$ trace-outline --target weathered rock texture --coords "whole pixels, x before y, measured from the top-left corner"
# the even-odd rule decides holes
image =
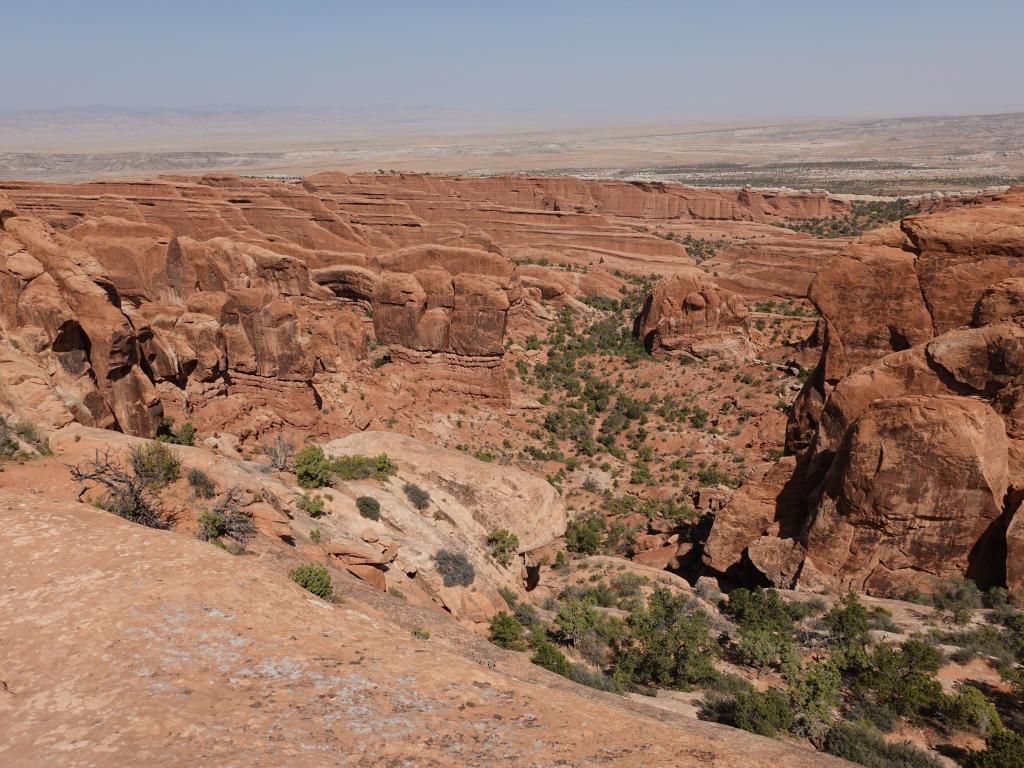
[[[608,274],[613,268],[670,275],[693,263],[681,244],[654,235],[644,222],[709,219],[750,224],[841,212],[845,205],[822,194],[693,189],[683,186],[520,176],[468,179],[400,174],[331,174],[290,182],[213,175],[63,185],[2,181],[4,334],[24,350],[2,349],[17,384],[10,405],[46,402],[47,422],[58,426],[71,418],[150,436],[164,414],[250,437],[283,427],[324,435],[343,427],[364,428],[372,418],[350,384],[372,338],[388,345],[401,402],[463,403],[469,398],[509,403],[503,341],[511,317],[528,336],[544,316],[540,301],[568,302],[581,295],[615,295],[622,282]],[[549,261],[595,266],[594,274],[567,274],[517,262]],[[721,322],[708,310],[705,326]]]
[[[779,586],[849,588],[897,597],[912,588],[929,589],[942,579],[965,574],[986,585],[1022,586],[1019,509],[1024,485],[1021,401],[1024,385],[1024,229],[1024,189],[1014,189],[992,201],[904,219],[900,232],[875,233],[854,244],[820,272],[810,294],[822,314],[823,346],[820,364],[798,399],[790,426],[790,447],[799,455],[791,472],[781,466],[761,483],[741,490],[716,521],[704,553],[704,563],[719,573],[753,567]]]
[[[751,766],[841,766],[843,761],[727,727],[675,715],[629,699],[586,689],[529,663],[526,655],[503,651],[437,617],[335,574],[343,603],[331,604],[309,595],[285,577],[289,561],[232,556],[205,543],[135,525],[86,505],[20,497],[0,490],[0,545],[5,555],[0,561],[0,636],[4,637],[3,683],[0,687],[0,763],[11,768],[39,768],[57,765],[150,765],[346,766],[421,765],[504,766],[611,763],[638,767],[708,764],[728,768]],[[416,639],[409,630],[419,625],[429,628],[430,639]]]
[[[635,322],[635,332],[651,354],[681,354],[699,358],[743,358],[753,352],[747,322],[748,310],[742,299],[730,291],[722,289],[712,281],[699,269],[689,268],[656,285],[647,297]]]

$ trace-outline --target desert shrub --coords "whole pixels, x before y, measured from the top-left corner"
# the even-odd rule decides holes
[[[535,646],[535,651],[531,659],[532,663],[542,667],[565,677],[569,677],[571,673],[571,665],[565,656],[554,644],[542,638]]]
[[[307,513],[310,517],[317,518],[321,516],[324,512],[325,502],[323,498],[312,494],[308,492],[306,492],[295,498],[295,504],[301,510]]]
[[[490,640],[498,646],[512,650],[522,650],[525,645],[523,638],[523,627],[516,618],[503,611],[495,614],[490,623]]]
[[[621,692],[613,679],[599,670],[594,670],[581,664],[570,664],[570,668],[568,678],[577,683],[595,689],[610,692]]]
[[[187,473],[187,479],[194,492],[199,498],[210,499],[216,495],[216,486],[206,473],[197,468],[190,468]]]
[[[610,587],[620,599],[635,597],[640,594],[642,586],[649,583],[649,579],[642,575],[630,572],[627,572],[613,576],[610,581]]]
[[[917,715],[936,707],[940,701],[942,692],[941,684],[933,677],[942,664],[942,656],[936,648],[918,639],[910,639],[897,647],[882,644],[875,647],[870,656],[871,668],[858,680],[858,687],[871,691],[877,702],[888,707],[901,716]]]
[[[707,690],[713,693],[728,696],[732,696],[753,690],[753,686],[749,681],[742,677],[733,673],[723,673],[707,684]]]
[[[598,622],[598,613],[591,603],[574,598],[569,598],[562,603],[555,617],[555,621],[564,640],[573,646],[578,646],[584,637],[595,628]]]
[[[292,569],[288,574],[289,578],[297,584],[313,594],[326,600],[331,599],[333,591],[330,574],[325,566],[312,563],[304,563]]]
[[[506,529],[493,531],[488,535],[487,542],[492,556],[499,563],[504,566],[510,565],[519,547],[519,540],[516,534]]]
[[[312,528],[309,534],[309,537],[312,542],[316,544],[320,544],[322,542],[323,538],[322,532],[317,528]]]
[[[733,700],[733,725],[747,731],[764,736],[770,736],[790,730],[795,723],[791,704],[786,694],[774,687],[763,692],[753,691],[738,694]]]
[[[10,426],[10,430],[26,442],[33,445],[37,445],[42,441],[34,424],[26,421],[13,422]]]
[[[13,458],[17,455],[20,449],[20,445],[17,440],[13,438],[14,432],[5,418],[0,417],[0,458],[4,458],[8,459]]]
[[[870,768],[940,768],[941,764],[925,752],[909,744],[889,744],[877,733],[862,726],[843,722],[832,726],[826,733],[824,741],[824,750],[830,754]]]
[[[127,467],[112,457],[109,451],[97,453],[92,460],[69,467],[71,475],[79,484],[78,500],[80,500],[88,488],[87,482],[99,483],[106,491],[98,506],[129,521],[155,528],[168,529],[174,522],[174,514],[161,508],[159,493],[161,489],[180,476],[180,464],[171,450],[161,443],[152,443],[145,446],[136,446],[129,450]]]
[[[279,433],[272,443],[261,447],[261,452],[268,457],[273,468],[280,471],[290,471],[295,453],[295,448],[294,444],[288,441]]]
[[[851,593],[842,598],[823,618],[823,622],[836,642],[842,645],[855,645],[862,646],[867,643],[870,624],[869,612],[859,601],[855,594]]]
[[[139,446],[134,446],[129,449],[129,463],[135,475],[146,484],[155,487],[161,487],[175,481],[180,477],[181,463],[172,450],[160,442],[154,442]]]
[[[723,608],[723,612],[743,627],[781,631],[793,631],[793,619],[790,608],[774,589],[756,588],[752,590],[737,588],[730,593],[728,602]]]
[[[993,732],[986,737],[986,749],[970,753],[964,762],[965,768],[1024,768],[1024,736],[1005,729],[1000,729]]]
[[[375,521],[380,520],[380,504],[378,500],[369,496],[359,496],[356,500],[356,505],[360,515],[364,518]]]
[[[405,483],[403,487],[403,492],[411,504],[418,510],[423,511],[429,508],[431,502],[431,498],[428,491],[413,483]]]
[[[787,677],[788,686],[787,691],[793,710],[795,722],[793,729],[797,734],[814,738],[821,736],[827,723],[831,720],[832,711],[839,699],[842,678],[839,669],[832,660],[810,662],[801,669],[788,672]]]
[[[235,486],[226,491],[210,510],[202,513],[200,517],[198,535],[202,540],[215,541],[225,538],[230,538],[242,545],[256,533],[251,514],[245,511],[242,506],[243,493]]]
[[[742,664],[755,668],[762,672],[771,667],[778,667],[792,654],[794,647],[792,636],[784,632],[774,631],[769,629],[743,626],[739,631],[739,640],[736,646],[736,655]]]
[[[931,598],[931,602],[937,609],[949,612],[956,624],[964,624],[970,619],[972,610],[982,607],[983,603],[983,594],[976,584],[972,580],[964,578],[952,578],[940,585]]]
[[[883,732],[888,733],[894,731],[900,722],[900,717],[887,706],[865,699],[855,704],[848,713],[848,719],[854,721],[862,721],[871,725]]]
[[[165,418],[157,428],[156,437],[156,441],[170,443],[187,446],[193,446],[195,441],[196,430],[193,424],[187,422],[177,431],[174,430],[174,420],[170,418]]]
[[[426,640],[430,638],[430,632],[425,628],[418,625],[411,628],[411,633],[413,637],[417,639]]]
[[[525,627],[536,627],[540,622],[540,617],[536,609],[530,603],[519,603],[514,608],[514,615],[517,621]]]
[[[977,687],[963,684],[954,695],[941,695],[939,707],[940,718],[950,729],[964,731],[974,731],[983,736],[994,730],[1002,728],[1001,720],[994,706]]]
[[[565,535],[566,546],[569,551],[583,555],[593,555],[599,552],[604,539],[606,525],[603,519],[595,514],[586,517],[574,519],[568,523]]]
[[[436,553],[434,558],[437,571],[443,578],[443,582],[446,587],[469,586],[475,579],[475,569],[464,553],[443,549]]]
[[[693,684],[712,680],[716,675],[712,662],[716,655],[717,647],[712,638],[707,615],[701,609],[690,609],[685,598],[661,587],[652,592],[646,606],[639,607],[630,614],[628,621],[630,636],[615,661],[615,672],[617,679],[639,684],[683,688]]]
[[[296,454],[294,461],[294,466],[299,485],[304,488],[317,488],[329,485],[331,478],[331,466],[321,447],[314,445],[308,445]]]
[[[988,625],[962,630],[932,633],[935,639],[942,643],[959,646],[959,651],[952,654],[957,661],[966,662],[978,656],[990,657],[1002,665],[1012,664],[1015,658],[1015,644],[1011,633],[1004,628]]]
[[[374,457],[355,455],[336,457],[330,463],[331,471],[336,474],[342,479],[348,481],[364,479],[374,479],[383,481],[397,472],[397,467],[384,452]]]

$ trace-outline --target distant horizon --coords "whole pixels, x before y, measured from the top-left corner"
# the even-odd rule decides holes
[[[1019,43],[1024,24],[1024,5],[1010,0],[978,0],[968,5],[954,0],[868,0],[855,4],[822,4],[813,0],[792,0],[778,4],[741,0],[725,5],[665,0],[637,0],[633,3],[522,0],[514,5],[448,0],[427,3],[405,0],[368,4],[313,0],[289,6],[267,0],[181,0],[172,4],[103,0],[88,4],[67,0],[41,0],[5,7],[0,65],[7,74],[3,103],[8,110],[33,111],[106,108],[179,110],[229,104],[257,110],[281,104],[292,110],[362,108],[331,105],[417,104],[445,110],[581,111],[658,120],[718,121],[812,117],[991,115],[1024,110],[1024,48]]]

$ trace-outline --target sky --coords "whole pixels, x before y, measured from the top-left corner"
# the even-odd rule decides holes
[[[644,117],[687,117],[693,120],[793,116],[868,116],[987,113],[1024,110],[1024,2],[995,0],[725,1],[651,0],[533,2],[365,0],[359,2],[232,0],[89,0],[0,0],[0,72],[4,72],[0,110],[88,107],[304,106],[337,107],[392,105],[487,110],[563,110]]]

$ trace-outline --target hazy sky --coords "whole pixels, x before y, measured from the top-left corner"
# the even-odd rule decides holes
[[[0,0],[0,72],[4,72],[0,109],[97,106],[295,105],[308,106],[426,105],[445,107],[594,110],[610,113],[693,118],[1000,112],[1024,109],[1024,3],[1019,0],[860,0],[658,1],[582,2],[408,1],[316,2],[297,0],[129,0]]]

